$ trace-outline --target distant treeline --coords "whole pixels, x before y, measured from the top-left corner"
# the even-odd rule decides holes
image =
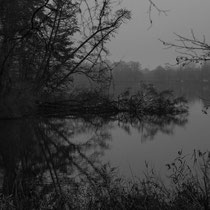
[[[203,63],[205,64],[199,66],[193,63],[184,67],[177,66],[173,66],[169,67],[158,66],[154,69],[143,68],[139,62],[131,61],[128,62],[122,61],[119,62],[108,62],[111,69],[112,79],[112,83],[116,86],[122,85],[127,86],[132,86],[140,82],[152,82],[150,83],[157,82],[166,82],[170,81],[183,83],[184,82],[190,82],[203,83],[210,82],[210,62]],[[86,87],[95,86],[94,82],[93,82],[82,76],[78,76],[75,80],[75,85],[81,87]]]
[[[205,82],[210,81],[210,63],[206,63],[201,66],[197,66],[197,65],[193,63],[187,66],[183,67],[166,67],[158,66],[154,69],[153,70],[146,68],[142,68],[140,63],[131,61],[132,62],[128,62],[120,61],[122,62],[114,63],[113,71],[113,77],[116,84],[122,83],[124,82],[128,82],[151,81],[178,81],[176,82],[190,81]]]

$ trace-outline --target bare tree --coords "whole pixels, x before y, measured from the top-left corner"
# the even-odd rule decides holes
[[[0,45],[3,53],[0,56],[0,78],[1,94],[7,93],[9,89],[18,87],[25,83],[29,83],[30,87],[36,94],[46,90],[50,91],[68,86],[71,81],[74,74],[83,74],[93,80],[97,80],[105,81],[107,67],[104,63],[104,59],[108,52],[105,45],[117,31],[121,24],[132,18],[130,12],[125,9],[115,9],[118,3],[110,0],[87,1],[85,0],[55,0],[51,1],[47,0],[32,1],[30,5],[23,0],[13,6],[13,10],[17,11],[15,19],[12,13],[8,13],[10,5],[10,3],[4,2],[4,8],[0,22]],[[8,30],[13,25],[14,30]]]
[[[191,30],[191,36],[189,37],[182,36],[178,34],[175,33],[176,37],[175,41],[173,42],[168,42],[161,40],[160,40],[166,48],[175,48],[176,52],[177,52],[181,55],[176,58],[177,63],[175,64],[184,66],[193,62],[193,63],[197,63],[202,64],[205,62],[210,60],[210,46],[206,41],[206,39],[204,35],[202,39],[198,39],[195,35],[193,30]]]
[[[106,44],[117,32],[120,26],[131,18],[131,14],[128,10],[120,8],[120,0],[113,1],[109,0],[34,0],[22,0],[18,1],[12,0],[10,1],[1,1],[0,24],[0,95],[1,101],[7,101],[5,106],[11,106],[7,104],[18,104],[21,98],[20,106],[31,98],[35,99],[40,96],[44,92],[50,93],[68,88],[74,79],[75,75],[81,74],[94,81],[101,82],[110,82],[110,75],[109,66],[105,62],[108,51]],[[158,8],[152,0],[148,0],[150,5],[149,12],[150,21],[152,25],[151,13],[154,7],[159,13],[166,13],[166,11]],[[14,100],[9,100],[12,96]]]

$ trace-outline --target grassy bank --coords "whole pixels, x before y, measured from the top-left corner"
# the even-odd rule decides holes
[[[206,210],[210,208],[209,202],[210,196],[210,182],[209,178],[210,162],[210,153],[208,152],[194,151],[193,154],[183,156],[182,151],[179,151],[177,157],[170,163],[166,165],[168,172],[166,185],[158,177],[154,170],[147,165],[145,171],[145,178],[129,181],[119,177],[116,170],[106,165],[98,169],[98,173],[89,174],[89,176],[85,176],[77,182],[72,180],[63,187],[62,193],[58,196],[56,192],[40,197],[35,197],[35,191],[33,196],[26,195],[25,200],[18,204],[20,208],[16,208],[17,204],[12,195],[7,197],[1,196],[0,205],[2,210],[25,209],[88,209],[121,209],[158,210],[156,209],[165,210],[202,210],[202,209]]]
[[[177,156],[171,163],[167,164],[168,174],[162,181],[157,175],[154,169],[150,168],[147,164],[144,178],[131,181],[126,181],[118,177],[114,170],[109,170],[104,177],[103,182],[97,182],[95,186],[88,186],[86,190],[81,189],[77,195],[76,193],[75,202],[70,203],[77,209],[127,209],[154,210],[158,209],[163,210],[193,210],[210,209],[210,165],[210,153],[208,152],[194,151],[193,154],[187,155],[183,155],[181,151],[179,151]]]

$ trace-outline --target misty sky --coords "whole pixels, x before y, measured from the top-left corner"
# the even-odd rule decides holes
[[[196,36],[202,38],[205,34],[207,42],[210,42],[210,0],[153,0],[161,8],[170,10],[167,16],[159,15],[154,9],[152,14],[153,22],[153,26],[148,30],[150,24],[148,16],[148,7],[149,5],[147,0],[123,0],[121,7],[122,6],[132,11],[132,20],[125,25],[123,25],[116,36],[109,45],[109,47],[111,54],[111,59],[117,61],[121,60],[130,61],[128,60],[138,61],[145,67],[152,69],[159,65],[163,65],[166,63],[174,64],[177,54],[173,49],[165,50],[160,41],[158,41],[159,38],[166,41],[172,41],[176,38],[173,33],[175,32],[181,35],[190,36],[190,30],[193,29]]]

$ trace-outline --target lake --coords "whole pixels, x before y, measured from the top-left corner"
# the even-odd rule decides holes
[[[173,89],[176,96],[184,95],[188,99],[189,113],[178,118],[170,120],[164,118],[150,118],[146,116],[138,122],[122,122],[115,119],[78,119],[70,117],[59,119],[35,118],[15,120],[13,121],[9,120],[0,122],[0,153],[1,157],[0,162],[0,188],[5,194],[9,194],[15,185],[27,179],[27,186],[39,191],[42,185],[47,192],[54,186],[57,190],[61,190],[61,186],[66,186],[67,181],[77,180],[79,176],[83,175],[87,177],[94,173],[98,173],[102,163],[105,164],[109,163],[111,167],[116,167],[120,175],[127,178],[142,177],[145,166],[145,162],[156,169],[158,173],[165,174],[166,170],[166,164],[172,161],[177,155],[177,151],[183,151],[184,154],[189,154],[198,149],[205,151],[210,148],[210,131],[209,127],[210,123],[210,114],[206,114],[201,110],[204,110],[204,105],[208,105],[208,99],[210,95],[210,91],[209,84],[168,84],[158,83],[154,85],[160,90],[167,89]],[[118,87],[114,91],[120,92],[126,86]],[[139,83],[132,87],[135,92],[139,87]]]
[[[112,166],[118,168],[119,174],[128,178],[138,177],[142,177],[145,166],[145,161],[148,163],[163,175],[165,174],[167,169],[166,164],[171,162],[176,158],[178,151],[182,151],[185,154],[192,154],[194,150],[198,150],[205,151],[210,149],[210,131],[209,127],[210,123],[210,114],[207,109],[207,114],[203,113],[204,106],[209,104],[208,100],[210,97],[210,87],[208,83],[195,84],[191,83],[167,83],[157,82],[153,84],[160,90],[168,89],[173,90],[175,96],[182,96],[186,97],[188,101],[189,111],[188,116],[186,116],[182,123],[176,123],[172,122],[159,126],[156,124],[145,122],[144,121],[137,126],[133,126],[128,123],[127,125],[117,122],[112,122],[107,124],[101,130],[108,132],[109,139],[107,143],[107,148],[103,150],[103,155],[101,155],[101,159],[104,163],[109,162]],[[115,92],[120,93],[127,88],[129,88],[130,83],[121,86],[115,87]],[[139,89],[139,84],[138,84],[129,89],[134,92]],[[95,131],[99,131],[93,129],[89,134],[89,138],[95,135]],[[85,139],[87,137],[80,135],[81,138]]]
[[[145,137],[144,135],[146,128],[142,128],[139,132],[137,129],[130,127],[130,134],[121,128],[115,123],[113,128],[110,132],[113,140],[110,143],[110,149],[106,151],[104,155],[104,159],[111,162],[114,166],[118,167],[121,174],[130,177],[135,176],[139,177],[145,169],[145,161],[149,162],[149,164],[157,170],[165,172],[166,168],[165,164],[170,163],[177,156],[177,152],[181,150],[186,154],[193,153],[194,149],[199,149],[204,152],[210,148],[210,139],[209,141],[210,131],[209,127],[210,123],[210,115],[202,113],[203,104],[199,99],[189,104],[189,110],[188,121],[185,125],[181,126],[172,124],[168,125],[169,132],[167,133],[163,132],[159,130],[153,135],[148,135]]]

